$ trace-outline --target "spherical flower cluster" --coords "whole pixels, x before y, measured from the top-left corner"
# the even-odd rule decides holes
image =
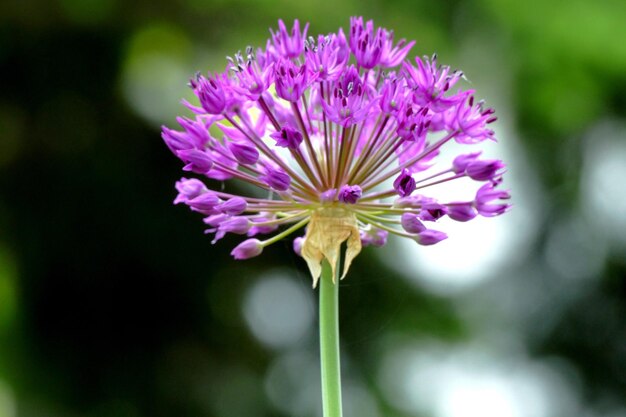
[[[265,247],[302,229],[307,232],[294,240],[294,250],[306,260],[315,284],[320,275],[322,262],[325,258],[335,271],[344,242],[346,246],[343,276],[363,246],[384,246],[389,233],[409,238],[421,245],[434,245],[448,236],[429,225],[445,216],[463,223],[479,215],[490,217],[507,212],[509,192],[498,189],[505,166],[500,160],[481,159],[480,152],[469,152],[456,157],[449,167],[429,173],[441,147],[450,142],[472,144],[495,139],[489,125],[496,120],[493,110],[474,100],[473,90],[453,90],[464,74],[438,64],[436,57],[405,59],[414,42],[394,41],[393,32],[352,17],[348,39],[343,31],[307,38],[308,23],[302,31],[297,19],[290,31],[281,20],[277,31],[272,31],[265,48],[250,49],[229,58],[224,73],[196,75],[189,83],[200,105],[182,102],[195,116],[177,118],[182,131],[163,127],[162,136],[170,150],[184,163],[183,170],[217,181],[236,180],[253,186],[261,192],[241,197],[219,183],[211,189],[197,178],[183,178],[175,184],[179,193],[174,203],[183,203],[202,214],[215,243],[227,233],[249,236],[231,252],[237,260],[259,255]],[[439,201],[426,194],[428,187],[466,177],[481,184],[471,201]],[[262,241],[259,236],[277,232]]]

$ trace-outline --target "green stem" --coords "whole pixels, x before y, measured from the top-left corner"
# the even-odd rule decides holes
[[[332,270],[328,261],[324,260],[322,266],[322,272],[320,282],[320,302],[319,306],[320,322],[320,347],[323,412],[323,417],[342,417],[341,387],[338,309],[339,277],[335,277],[333,282]]]

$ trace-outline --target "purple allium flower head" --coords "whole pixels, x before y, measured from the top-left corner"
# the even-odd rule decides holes
[[[403,39],[395,44],[393,31],[375,26],[373,22],[357,17],[351,18],[348,38],[340,28],[338,32],[307,38],[308,24],[302,28],[297,20],[289,30],[282,20],[263,47],[246,49],[229,57],[225,72],[193,77],[189,83],[197,98],[196,103],[182,102],[192,115],[176,118],[181,130],[162,127],[162,137],[169,149],[184,162],[183,169],[206,179],[183,178],[176,183],[176,203],[183,203],[203,215],[215,242],[228,233],[250,236],[231,252],[237,260],[259,255],[265,247],[306,228],[304,236],[294,241],[294,248],[307,262],[315,284],[325,258],[336,271],[340,256],[344,259],[343,276],[363,246],[383,246],[390,234],[409,238],[421,245],[434,245],[448,236],[425,225],[444,217],[464,223],[478,216],[492,217],[507,212],[509,193],[499,189],[505,165],[500,160],[480,159],[480,151],[463,151],[450,163],[439,163],[439,151],[453,141],[460,147],[496,139],[491,124],[496,120],[493,109],[474,99],[475,91],[459,89],[464,74],[437,63],[437,57],[406,59],[414,43]],[[435,199],[438,185],[463,178],[477,190],[473,201]],[[229,188],[231,178],[258,188],[262,193],[241,194]]]

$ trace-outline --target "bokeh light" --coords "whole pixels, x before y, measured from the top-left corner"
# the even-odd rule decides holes
[[[258,282],[249,289],[244,301],[243,310],[246,321],[251,331],[257,339],[267,346],[275,348],[288,348],[304,342],[311,332],[314,319],[313,296],[312,291],[302,282],[292,279],[293,273],[287,270],[277,270],[260,276]]]
[[[626,177],[626,124],[622,121],[606,120],[593,127],[586,135],[584,161],[581,189],[581,203],[585,211],[586,218],[594,227],[594,232],[599,232],[611,237],[612,242],[620,247],[623,252],[626,248],[626,234],[622,232],[626,229],[626,192],[622,179]]]

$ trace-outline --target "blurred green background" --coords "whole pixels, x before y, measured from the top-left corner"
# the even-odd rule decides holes
[[[237,263],[227,254],[239,239],[225,239],[212,247],[199,217],[172,203],[181,165],[162,143],[158,127],[186,112],[178,101],[189,94],[184,84],[195,71],[222,71],[225,57],[248,45],[263,45],[277,19],[311,21],[310,35],[348,28],[350,15],[361,15],[395,31],[397,37],[418,40],[410,55],[439,55],[441,62],[465,70],[473,88],[497,110],[499,146],[489,149],[511,165],[505,183],[513,191],[514,211],[500,218],[461,226],[439,247],[419,248],[392,241],[389,248],[368,250],[358,257],[341,289],[345,414],[349,417],[626,417],[626,50],[626,1],[516,1],[384,1],[154,0],[4,0],[0,5],[0,327],[0,417],[320,416],[315,292],[303,262],[291,252],[289,241],[274,246],[258,258]]]

